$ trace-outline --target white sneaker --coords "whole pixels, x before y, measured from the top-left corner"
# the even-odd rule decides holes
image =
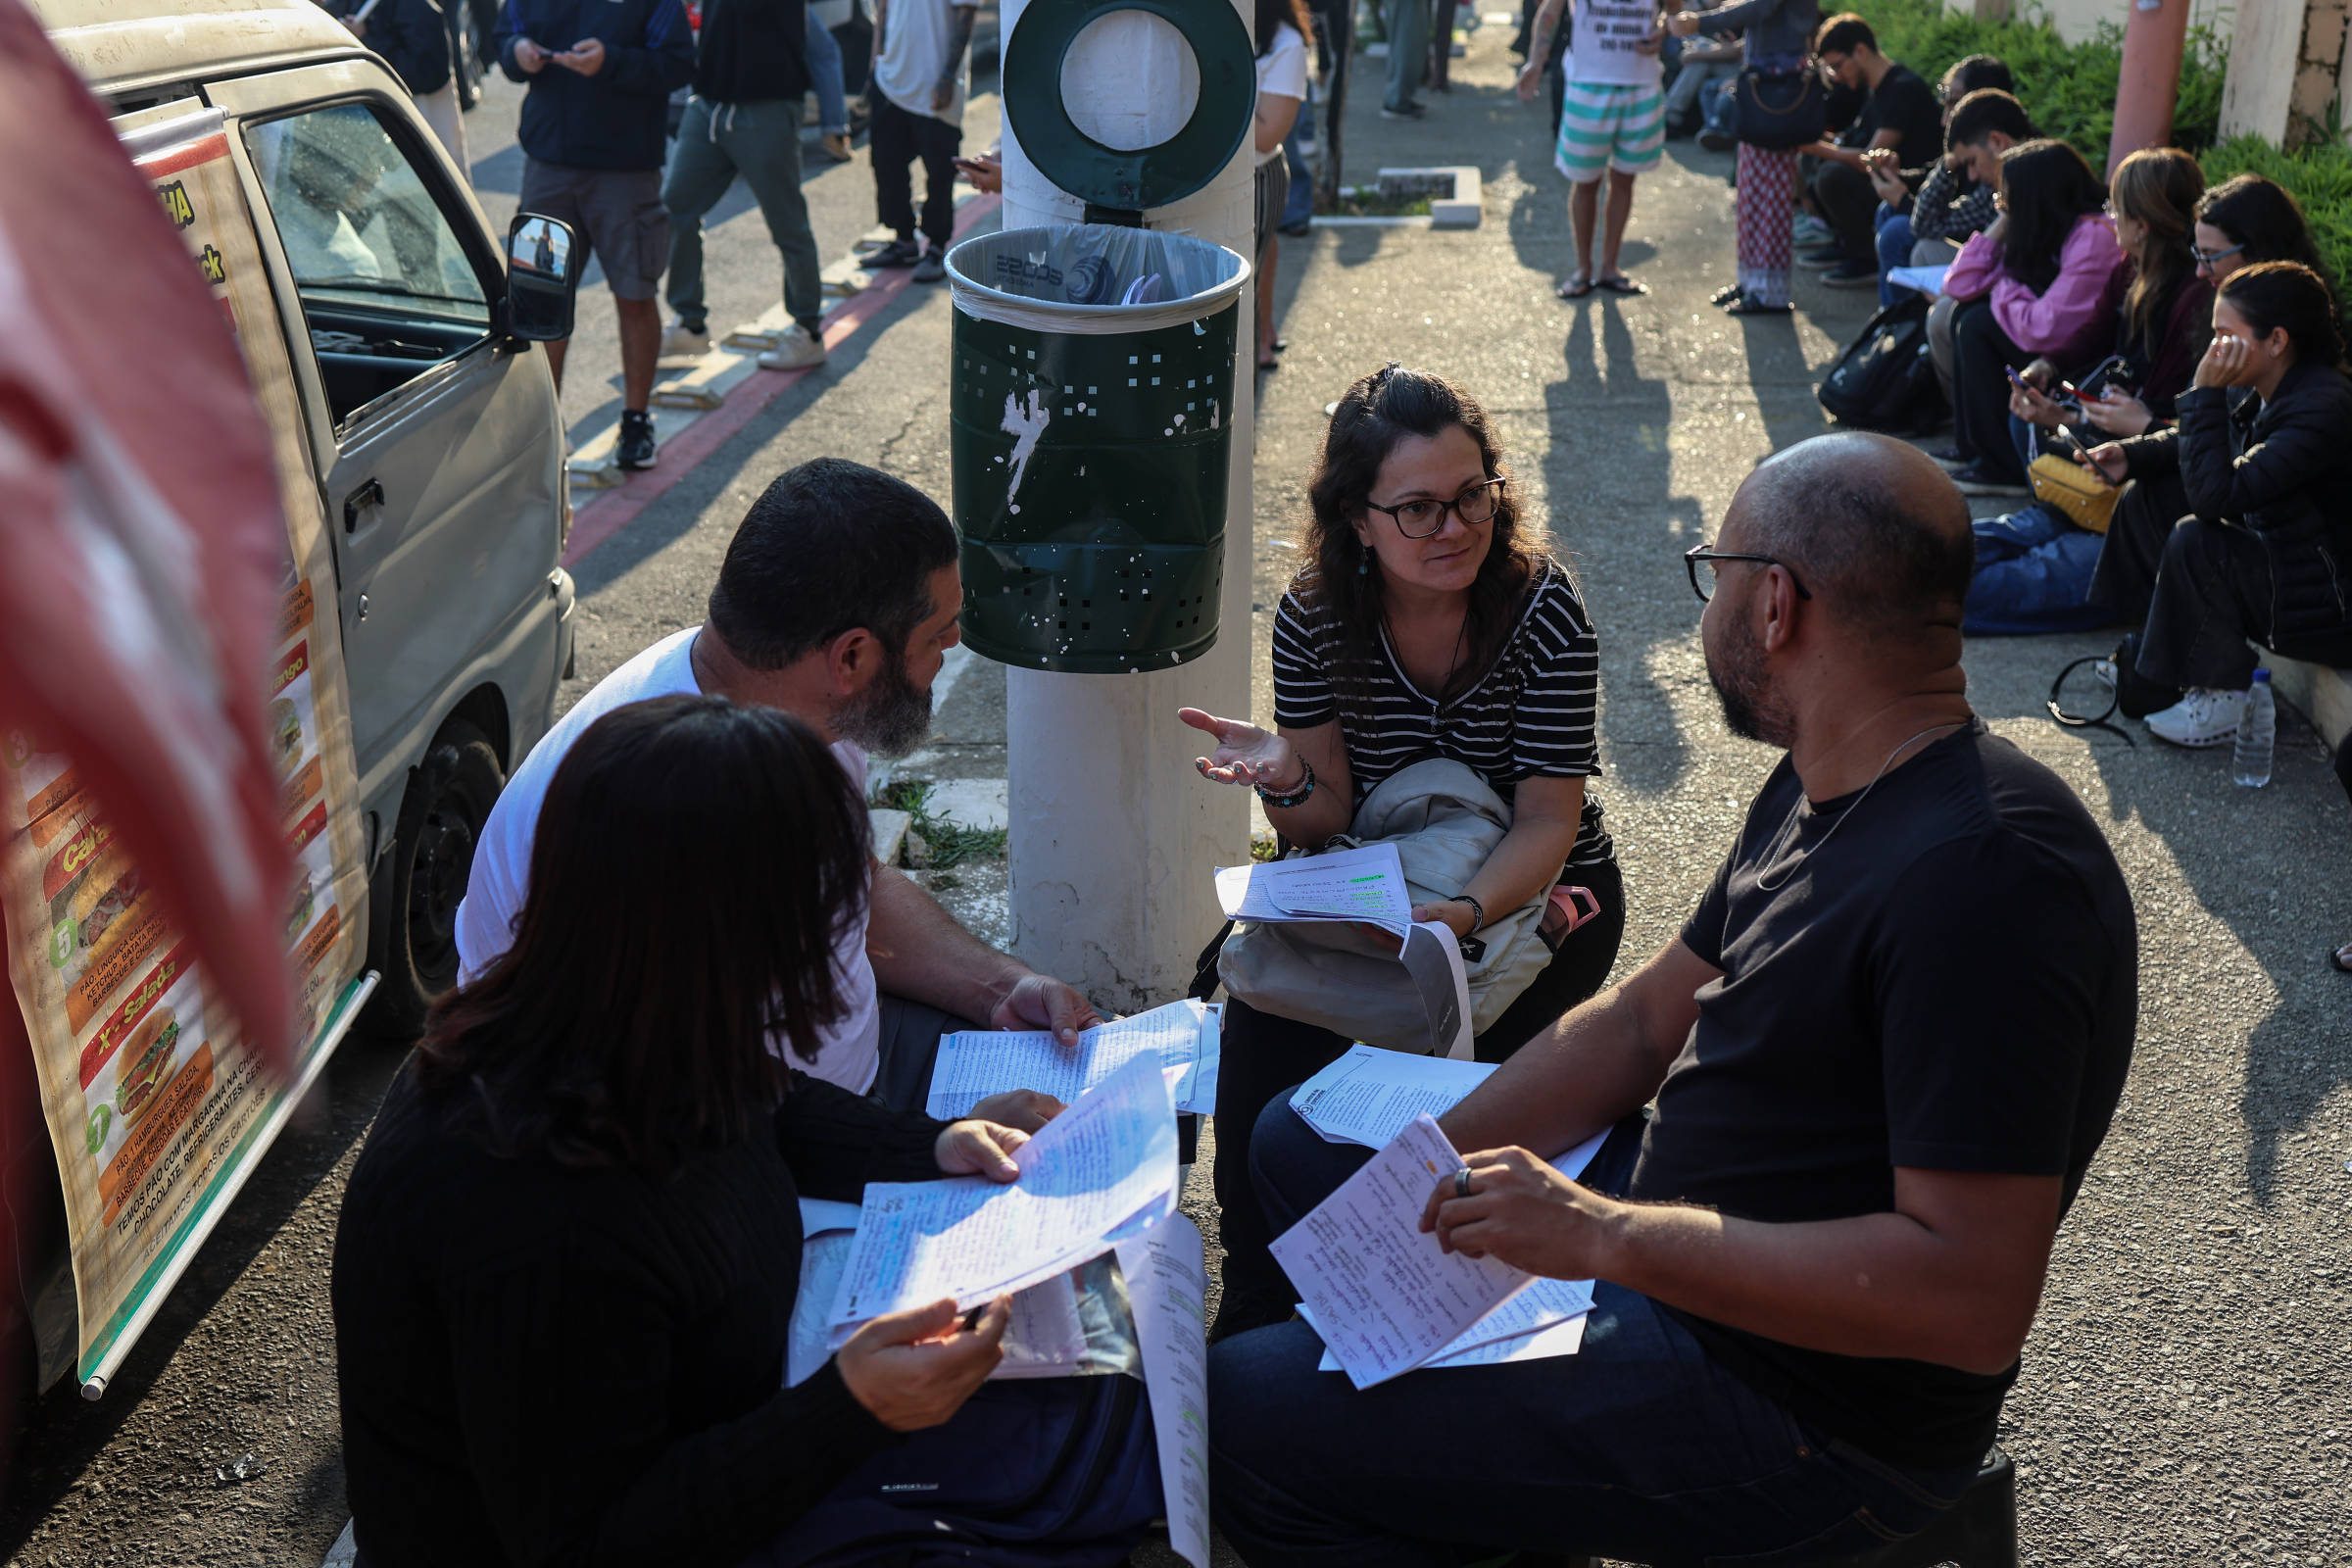
[[[660,347],[658,366],[666,368],[688,368],[710,352],[711,342],[708,330],[692,331],[681,321],[674,321],[665,331]]]
[[[825,363],[828,354],[825,346],[811,335],[802,323],[794,322],[778,337],[777,348],[759,354],[757,362],[760,368],[771,370],[790,370],[813,367]]]
[[[2245,691],[2230,692],[2206,689],[2189,689],[2177,705],[2147,715],[2144,722],[2149,730],[2161,739],[2185,748],[2208,748],[2233,742],[2249,696]]]

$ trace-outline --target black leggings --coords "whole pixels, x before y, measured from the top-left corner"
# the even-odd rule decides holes
[[[1223,1299],[1240,1318],[1227,1320],[1235,1329],[1286,1315],[1294,1296],[1269,1252],[1272,1230],[1251,1182],[1248,1155],[1251,1131],[1264,1108],[1347,1052],[1351,1042],[1333,1031],[1257,1010],[1235,999],[1225,1004],[1214,1125],[1217,1142],[1213,1178],[1221,1214]],[[1557,953],[1530,985],[1473,1044],[1478,1060],[1498,1062],[1605,984],[1617,956],[1626,924],[1622,878],[1614,860],[1601,865],[1569,867],[1561,879],[1591,889],[1599,911],[1567,936]]]

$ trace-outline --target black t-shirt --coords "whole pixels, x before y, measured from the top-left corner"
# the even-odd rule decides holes
[[[1892,1210],[1895,1167],[2061,1177],[2069,1205],[2108,1126],[2128,1069],[2136,1017],[2136,937],[2129,891],[2100,828],[2062,780],[1978,722],[1932,745],[1870,790],[1814,807],[1785,760],[1752,805],[1740,841],[1681,935],[1686,947],[1723,974],[1698,992],[1699,1019],[1660,1089],[1630,1190],[1636,1200],[1685,1201],[1770,1223],[1835,1219]],[[1800,1348],[1678,1313],[1728,1368],[1822,1430],[1890,1461],[1929,1467],[1973,1465],[1993,1438],[2000,1402],[2018,1369],[1987,1377],[1913,1360],[1852,1357]]]
[[[1854,148],[1867,147],[1880,129],[1892,129],[1900,134],[1895,149],[1900,168],[1920,168],[1943,154],[1942,109],[1935,92],[1923,78],[1900,63],[1892,65],[1869,93],[1862,111],[1839,140],[1841,145]]]

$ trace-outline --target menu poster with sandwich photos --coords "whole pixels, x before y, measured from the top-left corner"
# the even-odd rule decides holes
[[[80,1321],[80,1378],[106,1377],[156,1297],[168,1290],[216,1210],[242,1184],[293,1084],[262,1073],[179,932],[173,930],[67,757],[43,750],[41,737],[0,732],[0,890],[5,892],[9,970],[30,1038],[65,1195]],[[274,442],[289,541],[267,708],[286,837],[299,868],[284,926],[304,1033],[295,1071],[316,1056],[329,1022],[355,995],[367,923],[363,832],[329,544],[301,444],[302,416],[277,314],[220,117],[168,107],[117,122],[233,328]]]

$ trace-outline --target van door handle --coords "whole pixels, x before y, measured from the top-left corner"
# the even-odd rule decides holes
[[[346,534],[356,532],[362,510],[370,506],[380,509],[385,505],[385,493],[379,480],[371,477],[346,497],[343,504],[343,518]]]

